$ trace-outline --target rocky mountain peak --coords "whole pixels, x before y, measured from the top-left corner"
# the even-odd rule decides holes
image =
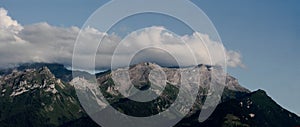
[[[47,66],[43,66],[43,67],[39,69],[39,72],[42,74],[53,75],[49,68]]]
[[[138,64],[132,65],[128,68],[130,69],[134,69],[133,68],[137,69],[144,68],[153,68],[160,67],[158,64],[149,62],[143,62]]]
[[[200,76],[201,81],[197,98],[192,109],[187,109],[181,107],[182,110],[189,110],[190,112],[177,126],[238,126],[294,126],[299,125],[300,121],[298,116],[284,109],[277,104],[262,90],[251,92],[247,89],[239,85],[238,80],[226,73],[226,85],[220,103],[215,111],[208,120],[202,123],[198,123],[199,111],[207,109],[203,107],[203,102],[207,96],[212,95],[209,89],[209,83],[211,79],[211,73],[219,67],[200,64],[198,65],[184,68],[174,67],[162,67],[154,63],[147,62],[130,66],[129,68],[121,68],[96,75],[97,82],[90,82],[88,78],[88,74],[83,72],[78,72],[80,76],[83,73],[87,75],[80,78],[72,78],[72,72],[66,69],[63,65],[40,63],[27,65],[0,72],[0,126],[88,126],[86,123],[95,123],[87,116],[81,106],[75,93],[82,92],[91,94],[87,98],[91,103],[86,103],[89,107],[92,102],[104,109],[109,105],[101,100],[106,99],[109,104],[117,108],[116,109],[133,116],[144,116],[153,115],[166,110],[176,97],[178,92],[179,85],[184,88],[182,92],[188,96],[190,90],[198,90],[188,84],[180,82],[182,72],[187,74],[187,80],[192,80],[196,76]],[[160,83],[168,83],[162,93],[156,92],[152,87],[148,89],[159,96],[153,102],[137,103],[131,101],[120,94],[120,90],[124,89],[130,91],[133,85],[143,89],[143,86],[151,84],[158,88]],[[125,83],[121,80],[118,87],[112,79],[113,74],[121,76],[124,74],[124,70],[128,70],[132,84],[129,84],[130,87],[124,87]],[[182,97],[179,100],[183,105],[189,98]],[[101,92],[105,98],[98,98]],[[96,124],[91,124],[90,126],[99,126]],[[199,71],[200,75],[196,75]],[[70,83],[78,85],[70,85]],[[94,110],[98,110],[98,106]]]
[[[197,80],[194,78],[200,78],[201,82],[200,81],[200,86],[208,89],[210,80],[211,80],[211,75],[215,70],[216,72],[214,73],[219,73],[216,71],[222,71],[221,67],[209,65],[201,64],[195,66],[183,67],[182,68],[176,67],[163,67],[155,63],[147,62],[143,62],[138,64],[132,65],[128,68],[119,68],[115,70],[114,69],[111,73],[107,73],[98,78],[102,83],[113,75],[106,75],[108,74],[112,74],[120,76],[124,76],[126,70],[128,69],[130,80],[135,86],[142,87],[143,85],[151,83],[152,82],[148,79],[155,79],[156,81],[161,83],[166,82],[170,83],[174,85],[183,85],[182,82],[194,82]],[[237,79],[227,74],[226,76],[226,80],[224,85],[226,85],[226,88],[237,91],[250,93],[250,91],[240,85]],[[122,84],[126,84],[127,80],[120,80],[121,85]],[[120,79],[125,78],[127,77],[118,77]],[[163,81],[158,81],[158,80],[162,80]],[[189,79],[184,79],[187,78]]]
[[[1,125],[19,126],[18,123],[9,123],[9,121],[16,120],[21,120],[25,119],[30,122],[30,126],[57,126],[66,122],[68,122],[81,116],[82,116],[82,110],[75,94],[74,88],[70,85],[61,81],[60,79],[56,78],[47,66],[38,67],[19,69],[14,69],[10,74],[4,75],[0,78],[0,121]]]

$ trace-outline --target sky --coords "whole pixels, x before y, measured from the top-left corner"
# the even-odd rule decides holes
[[[300,8],[297,6],[300,4],[297,0],[283,1],[257,1],[259,0],[247,1],[232,0],[226,1],[215,1],[193,0],[191,1],[202,9],[210,19],[215,26],[227,51],[235,62],[228,68],[228,72],[239,80],[240,84],[252,90],[263,89],[277,102],[282,106],[293,112],[300,114],[300,91],[300,77],[300,70],[297,65],[300,65],[299,55],[300,39]],[[71,51],[68,47],[71,40],[65,41],[67,37],[72,38],[77,36],[79,30],[89,16],[98,8],[107,2],[103,0],[75,1],[71,0],[62,1],[58,0],[46,1],[31,0],[23,1],[9,0],[11,1],[1,0],[0,7],[8,11],[8,16],[12,18],[10,22],[10,27],[0,33],[0,41],[11,40],[23,42],[22,46],[13,44],[5,45],[0,43],[0,48],[5,46],[6,49],[21,48],[26,47],[30,48],[41,49],[34,52],[30,50],[26,51],[17,51],[15,58],[24,52],[28,54],[42,54],[43,58],[36,57],[34,58],[25,58],[23,59],[42,60],[52,60],[56,57],[61,56],[59,52],[43,54],[41,51],[50,51],[63,47],[66,48],[59,51],[67,55],[54,60],[64,63],[72,54],[63,51]],[[141,37],[145,31],[147,36],[154,36],[161,35],[166,30],[177,31],[179,37],[174,37],[173,39],[183,38],[185,34],[193,34],[187,29],[178,26],[181,22],[163,23],[171,19],[166,18],[161,21],[152,21],[158,26],[165,26],[163,27],[152,27],[148,29],[149,33],[145,29],[138,33],[132,34]],[[128,25],[123,29],[127,32],[151,23],[148,20],[156,19],[154,15],[145,15],[140,18],[146,20],[143,22],[134,22],[137,17],[133,17],[130,21],[123,23]],[[100,36],[104,34],[99,31],[95,32],[92,28],[85,30],[87,37]],[[116,35],[110,34],[108,41],[120,40],[119,36],[123,34]],[[57,39],[56,43],[62,46],[56,47],[51,43],[53,38]],[[1,49],[1,54],[10,53],[9,50]],[[52,33],[60,33],[62,32],[67,35],[61,36]],[[186,39],[191,40],[194,35],[190,35]],[[166,36],[159,36],[160,39],[165,39]],[[117,28],[124,28],[121,23]],[[46,44],[39,44],[40,40]],[[214,40],[208,38],[209,42]],[[9,33],[6,37],[4,33]],[[26,41],[31,41],[28,45]],[[10,61],[19,62],[12,59]],[[205,33],[200,35],[204,37]],[[43,33],[47,33],[46,37]],[[171,47],[175,52],[175,48]],[[42,38],[35,38],[39,36]]]

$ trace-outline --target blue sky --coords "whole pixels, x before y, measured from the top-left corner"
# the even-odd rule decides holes
[[[300,91],[300,77],[300,70],[298,67],[300,64],[300,50],[298,49],[300,46],[300,7],[299,9],[300,2],[296,0],[284,1],[261,1],[257,0],[249,1],[232,0],[226,1],[214,1],[194,0],[192,1],[204,11],[214,24],[217,29],[226,48],[239,51],[243,58],[243,62],[247,68],[229,68],[229,73],[239,79],[240,84],[252,90],[255,90],[260,88],[266,90],[269,95],[284,107],[299,114],[300,112]],[[98,0],[79,1],[67,0],[63,1],[57,0],[46,1],[32,0],[21,1],[13,0],[0,0],[0,6],[9,11],[9,15],[18,21],[21,25],[31,24],[41,22],[46,22],[52,25],[63,27],[76,26],[81,27],[89,16],[99,7],[108,1]],[[180,30],[175,23],[167,26],[179,31]],[[134,23],[132,26],[145,24]]]

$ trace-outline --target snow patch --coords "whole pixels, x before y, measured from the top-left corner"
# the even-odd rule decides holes
[[[251,113],[248,115],[252,118],[255,117],[255,114]]]
[[[22,88],[15,91],[10,95],[11,97],[20,95],[24,93],[30,91],[28,90],[23,87]]]

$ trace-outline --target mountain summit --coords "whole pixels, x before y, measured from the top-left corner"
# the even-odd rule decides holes
[[[84,115],[84,111],[81,109],[80,104],[76,96],[75,89],[67,83],[64,82],[60,79],[56,78],[49,68],[45,66],[37,68],[29,68],[19,71],[16,69],[9,74],[1,76],[0,81],[0,88],[1,92],[0,99],[0,125],[2,126],[58,126],[81,117]]]
[[[102,73],[96,74],[96,83],[88,80],[89,75],[83,71],[85,77],[77,77],[73,79],[71,75],[73,72],[68,70],[61,65],[57,64],[36,63],[34,64],[27,64],[13,69],[0,71],[0,123],[1,127],[17,126],[67,126],[71,127],[90,126],[98,126],[87,115],[88,110],[84,110],[80,104],[77,96],[81,92],[87,92],[91,94],[90,101],[96,104],[105,111],[107,105],[111,105],[116,109],[125,114],[139,117],[155,115],[167,109],[176,99],[179,88],[184,87],[183,92],[187,94],[189,89],[196,89],[192,86],[180,81],[181,74],[185,73],[190,77],[185,80],[189,80],[198,76],[192,75],[195,70],[199,70],[200,75],[199,90],[197,94],[196,100],[191,109],[183,109],[190,112],[175,126],[179,127],[204,126],[242,126],[246,127],[251,126],[300,126],[300,118],[295,114],[290,112],[283,108],[270,98],[265,91],[259,90],[252,92],[240,85],[236,79],[228,74],[226,74],[226,85],[217,107],[211,116],[205,121],[201,123],[198,122],[198,117],[201,110],[205,110],[211,107],[202,107],[206,97],[211,95],[208,84],[211,79],[211,73],[214,68],[213,66],[199,65],[194,67],[180,68],[174,68],[162,67],[154,63],[142,63],[131,66],[127,68],[120,68]],[[148,90],[152,94],[158,97],[150,102],[137,103],[131,100],[140,95],[135,93],[135,88],[144,91]],[[102,93],[108,103],[103,102],[97,98],[96,88]],[[127,71],[132,84],[129,84],[121,75]],[[179,98],[183,103],[190,98]],[[82,83],[81,86],[74,85],[74,83]],[[156,92],[162,88],[163,92]],[[76,94],[75,89],[77,89],[77,95]]]

